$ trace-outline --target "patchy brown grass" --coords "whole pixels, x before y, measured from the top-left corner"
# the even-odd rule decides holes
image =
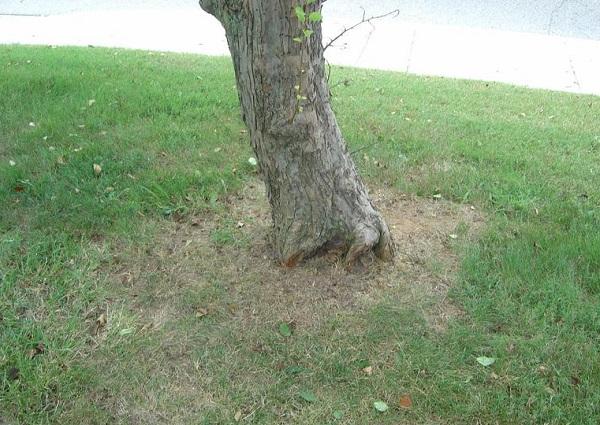
[[[197,309],[224,312],[247,327],[272,321],[287,321],[303,327],[316,325],[324,318],[342,310],[366,308],[386,294],[401,303],[426,304],[432,308],[428,315],[436,328],[441,329],[448,318],[460,312],[445,297],[453,281],[458,265],[457,246],[466,239],[471,239],[483,223],[482,215],[470,206],[458,205],[442,200],[417,198],[388,190],[379,190],[373,193],[374,199],[386,218],[398,245],[398,254],[393,264],[374,262],[363,272],[347,272],[337,258],[316,257],[293,269],[282,268],[275,260],[267,242],[271,217],[260,182],[251,182],[241,194],[228,199],[229,210],[225,214],[196,217],[178,222],[165,222],[158,239],[148,246],[135,252],[126,252],[122,255],[120,271],[113,276],[115,283],[129,287],[126,292],[135,299],[134,307],[157,327],[180,314],[199,314]],[[205,305],[183,307],[175,302],[179,295],[207,289],[216,280],[227,293],[227,303],[216,297]]]
[[[457,316],[461,311],[446,298],[458,268],[459,246],[474,236],[483,224],[482,216],[473,208],[440,200],[416,198],[387,189],[375,191],[373,197],[387,219],[399,248],[394,263],[374,262],[363,272],[347,272],[339,259],[321,255],[293,269],[281,268],[270,251],[268,240],[270,216],[261,183],[251,182],[241,193],[227,200],[228,209],[223,212],[159,223],[156,239],[124,248],[116,255],[109,278],[114,288],[114,302],[88,315],[94,341],[91,359],[102,375],[104,389],[88,395],[98,407],[126,423],[188,423],[227,404],[232,392],[241,391],[258,406],[261,389],[276,387],[282,365],[277,343],[265,336],[265,329],[277,329],[279,323],[288,322],[297,334],[320,335],[322,326],[327,320],[353,312],[359,314],[384,301],[408,310],[418,309],[434,331],[443,332],[449,318]],[[384,366],[391,350],[383,340],[379,353],[372,359]],[[106,324],[99,329],[94,321],[100,313],[106,314]],[[218,383],[223,375],[228,376],[228,387]],[[183,413],[175,406],[187,406],[192,410]],[[269,358],[267,368],[255,362]]]

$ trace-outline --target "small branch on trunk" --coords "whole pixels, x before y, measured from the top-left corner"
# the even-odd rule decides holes
[[[335,42],[343,36],[348,32],[352,30],[365,23],[370,23],[375,20],[384,18],[393,15],[393,17],[397,17],[400,12],[399,8],[381,15],[373,16],[366,18],[366,14],[363,8],[363,15],[360,21],[353,25],[347,28],[345,27],[338,35],[333,38],[324,46],[323,51],[324,51],[328,48]]]

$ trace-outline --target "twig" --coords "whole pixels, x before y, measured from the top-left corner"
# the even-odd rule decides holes
[[[381,15],[373,16],[366,18],[365,12],[363,8],[363,15],[361,20],[355,24],[349,27],[348,28],[344,27],[343,31],[333,38],[324,46],[323,51],[324,51],[329,47],[336,41],[348,32],[365,23],[370,23],[371,21],[387,17],[391,15],[395,15],[392,17],[397,17],[400,13],[399,8]]]
[[[351,85],[349,84],[354,80],[350,79],[345,79],[340,81],[339,81],[335,84],[334,84],[329,87],[330,89],[331,90],[341,85],[347,86]]]
[[[370,148],[380,143],[381,142],[377,141],[359,148],[351,152],[350,151],[350,155],[353,155],[357,153]]]

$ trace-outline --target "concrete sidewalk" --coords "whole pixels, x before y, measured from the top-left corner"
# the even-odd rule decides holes
[[[389,18],[367,24],[348,34],[325,52],[328,60],[335,64],[406,72],[418,74],[504,82],[530,87],[600,95],[600,41],[528,33],[403,22]],[[0,15],[0,44],[86,45],[223,55],[229,54],[224,34],[219,22],[197,8],[170,10],[125,10],[78,12],[47,16],[26,16]],[[356,23],[348,18],[335,19],[324,13],[324,42],[338,33],[344,27]]]

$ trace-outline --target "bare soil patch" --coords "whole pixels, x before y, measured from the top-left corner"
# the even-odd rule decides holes
[[[424,199],[385,189],[373,191],[374,202],[382,211],[390,226],[397,245],[397,256],[393,264],[375,261],[363,272],[347,272],[338,258],[327,256],[314,258],[295,268],[287,269],[276,262],[268,242],[270,215],[262,184],[253,180],[241,193],[227,199],[227,212],[183,219],[178,222],[166,222],[160,232],[160,236],[150,245],[136,251],[123,253],[119,272],[114,275],[114,280],[127,287],[138,313],[150,319],[155,327],[183,315],[225,314],[244,327],[286,321],[298,326],[311,327],[327,317],[350,310],[362,310],[385,298],[401,305],[421,306],[432,327],[441,331],[449,318],[460,314],[460,310],[449,302],[446,295],[455,278],[459,260],[460,246],[475,236],[484,223],[482,215],[471,206],[455,204],[441,199]]]

